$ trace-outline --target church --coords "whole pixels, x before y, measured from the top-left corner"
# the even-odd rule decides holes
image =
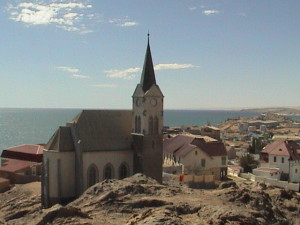
[[[132,100],[132,110],[83,110],[73,119],[57,129],[46,145],[43,152],[42,202],[44,207],[49,207],[57,203],[64,204],[78,197],[88,188],[96,183],[106,179],[122,179],[137,173],[142,173],[157,180],[162,183],[163,143],[163,95],[159,87],[156,82],[148,35],[148,40],[144,63],[140,81],[133,93]]]

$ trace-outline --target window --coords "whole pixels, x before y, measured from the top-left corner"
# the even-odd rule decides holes
[[[278,161],[277,160],[275,155],[274,158],[274,162]]]
[[[135,116],[135,131],[137,134],[138,130],[138,118],[139,117]]]
[[[154,118],[154,134],[159,134],[159,124],[157,116]]]
[[[125,178],[129,176],[129,169],[128,165],[124,162],[125,163],[122,163],[119,169],[119,179],[121,179]]]
[[[222,165],[226,165],[226,157],[222,157],[221,159],[222,163]]]
[[[201,167],[205,167],[206,161],[205,159],[201,159]]]
[[[281,162],[284,163],[284,157],[282,157]]]
[[[197,150],[195,150],[195,155],[197,155]]]
[[[104,167],[104,179],[113,179],[114,177],[114,171],[113,167],[110,163],[108,164]]]
[[[150,116],[149,121],[149,134],[153,134],[153,118],[154,117]]]
[[[88,187],[89,187],[97,183],[99,178],[98,174],[98,170],[96,166],[96,165],[93,164],[89,166],[87,173],[88,177],[87,175],[88,180],[87,181]]]
[[[137,121],[137,133],[141,133],[141,118],[142,117],[138,116]]]
[[[297,171],[299,170],[295,169],[295,173],[299,172]]]

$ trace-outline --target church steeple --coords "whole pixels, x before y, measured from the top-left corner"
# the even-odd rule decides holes
[[[163,99],[164,97],[159,87],[156,82],[155,74],[152,59],[149,41],[149,32],[148,34],[148,41],[144,64],[140,82],[137,86],[133,94],[132,132],[134,153],[134,158],[133,162],[134,168],[134,173],[142,173],[157,180],[158,182],[162,183],[163,145],[163,132],[162,134],[163,126]]]
[[[141,85],[144,92],[148,91],[154,83],[155,85],[156,83],[156,82],[154,70],[153,64],[150,47],[149,40],[149,32],[148,35],[148,41],[147,48],[146,52],[145,57],[142,74],[140,84]]]

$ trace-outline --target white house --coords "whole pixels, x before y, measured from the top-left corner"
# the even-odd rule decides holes
[[[164,164],[172,164],[175,166],[181,164],[184,166],[184,172],[187,174],[210,175],[214,175],[215,179],[221,179],[227,176],[227,160],[228,160],[226,148],[222,142],[218,141],[207,142],[205,139],[198,136],[188,135],[178,135],[174,137],[164,140],[163,146],[164,158]]]
[[[278,140],[268,145],[262,150],[260,154],[261,164],[261,168],[271,168],[273,169],[278,168],[281,174],[281,179],[290,181],[291,182],[300,182],[300,146],[296,142],[289,140]]]

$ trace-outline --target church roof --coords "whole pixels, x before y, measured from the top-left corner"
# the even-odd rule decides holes
[[[149,33],[148,36],[148,41],[147,48],[145,56],[144,64],[141,78],[140,85],[141,85],[144,92],[148,91],[154,83],[155,84],[156,84],[156,80],[155,75],[153,64],[150,47],[149,40]]]
[[[64,152],[69,151],[75,151],[74,143],[80,143],[83,151],[96,151],[127,150],[131,149],[132,138],[131,137],[131,133],[132,111],[128,110],[84,110],[65,125],[67,126],[61,126],[55,133],[46,145],[45,149]]]
[[[46,146],[45,145],[45,149],[52,150],[60,151],[64,152],[69,151],[74,151],[74,146],[72,137],[70,127],[66,126],[60,126],[48,142]]]
[[[72,128],[72,123],[76,130],[76,142],[80,141],[83,151],[94,151],[117,150],[126,150],[131,149],[131,145],[132,141],[131,136],[132,111],[128,110],[84,110],[77,116],[71,121],[73,122],[67,124]]]

